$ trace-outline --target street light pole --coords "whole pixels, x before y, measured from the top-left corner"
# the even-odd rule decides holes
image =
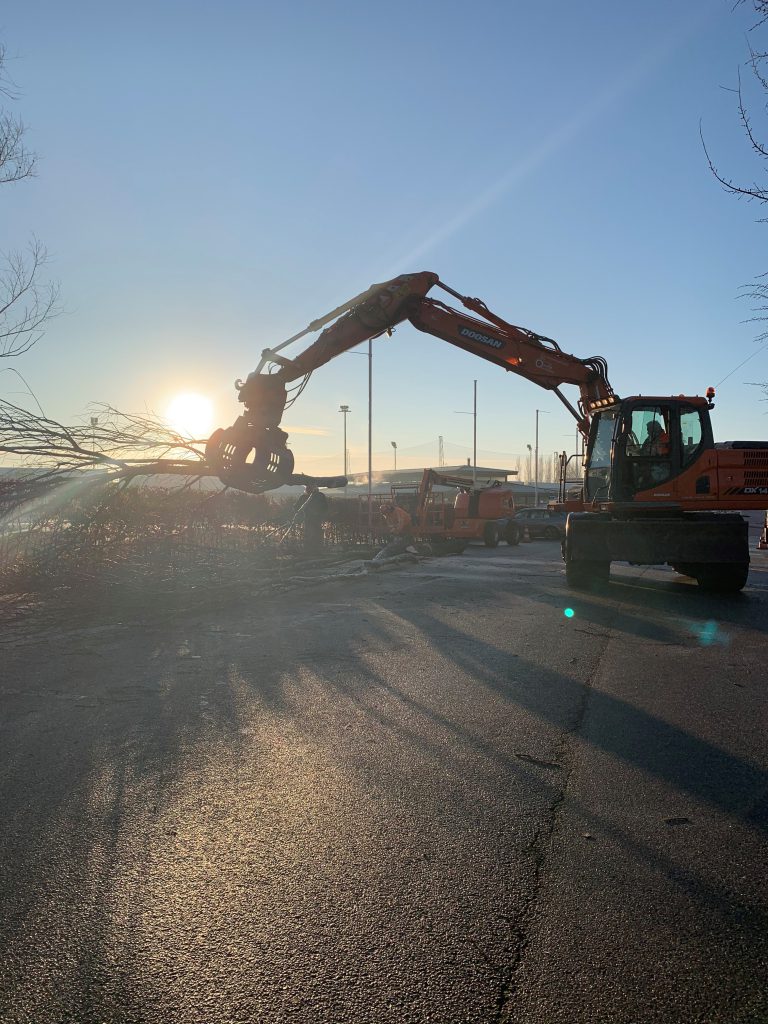
[[[391,441],[391,445],[393,449],[394,457],[394,471],[397,472],[397,444],[395,441]]]
[[[539,413],[548,414],[546,410],[540,410],[536,409],[535,441],[534,462],[535,467],[534,472],[534,501],[535,507],[538,507],[538,486],[539,466],[538,462],[539,446]]]
[[[368,531],[372,539],[372,339],[369,338],[368,343]]]
[[[347,415],[350,411],[350,407],[347,405],[341,405],[339,411],[343,414],[344,422],[343,436],[344,440],[343,457],[344,475],[346,478],[348,467],[347,438]]]
[[[539,440],[538,428],[539,420],[539,410],[536,408],[535,438],[534,461],[534,507],[538,507],[538,462]]]
[[[372,339],[368,338],[367,352],[355,351],[347,353],[353,355],[362,355],[367,357],[368,363],[368,525],[369,533],[372,533],[372,364]],[[345,476],[347,471],[347,448],[345,439]]]
[[[368,524],[369,532],[372,533],[372,369],[373,365],[372,358],[372,339],[369,338],[367,352],[361,351],[354,351],[346,354],[367,356],[368,362]],[[345,475],[347,470],[346,455],[347,451],[345,442]]]
[[[476,486],[477,458],[477,380],[474,380],[473,385],[473,487]]]
[[[477,380],[473,381],[473,409],[472,413],[459,410],[454,410],[455,414],[470,415],[473,417],[473,451],[472,470],[473,486],[476,486],[477,456]]]

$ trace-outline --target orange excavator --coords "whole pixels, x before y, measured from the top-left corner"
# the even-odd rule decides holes
[[[619,399],[608,381],[606,361],[598,355],[584,359],[563,351],[553,339],[511,324],[490,311],[481,299],[464,296],[427,271],[404,275],[372,287],[313,322],[302,331],[273,348],[264,350],[257,370],[235,385],[245,410],[232,427],[215,431],[208,442],[206,456],[224,484],[254,493],[312,479],[319,486],[340,486],[341,478],[310,478],[294,473],[294,458],[280,424],[283,412],[299,396],[313,371],[364,341],[389,333],[403,321],[555,393],[574,418],[586,442],[582,504],[568,516],[564,552],[568,582],[580,588],[607,580],[612,560],[641,564],[669,564],[709,590],[739,591],[746,583],[749,561],[746,521],[734,511],[765,508],[768,503],[768,441],[714,443],[710,414],[715,390],[708,389],[706,396],[637,396]],[[294,359],[281,354],[287,346],[320,329],[320,336]],[[434,287],[444,290],[474,316],[427,295]],[[575,406],[560,389],[566,384],[579,388]]]
[[[501,539],[511,546],[520,543],[521,526],[514,519],[515,508],[514,493],[510,487],[497,481],[485,486],[474,484],[466,475],[445,473],[428,468],[423,470],[421,481],[417,484],[393,484],[391,490],[393,503],[411,513],[415,533],[429,541],[436,542],[445,540],[458,542],[461,547],[473,540],[482,540],[486,547],[496,547]],[[436,488],[451,488],[454,494],[448,494]]]

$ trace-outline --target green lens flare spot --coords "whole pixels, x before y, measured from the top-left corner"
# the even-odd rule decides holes
[[[569,607],[564,609],[564,616],[569,619],[574,617],[575,613],[573,609]]]

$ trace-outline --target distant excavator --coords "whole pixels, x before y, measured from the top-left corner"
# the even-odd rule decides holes
[[[620,399],[609,384],[606,361],[598,355],[583,359],[563,351],[551,338],[513,325],[491,312],[482,300],[461,295],[426,270],[376,285],[311,323],[285,342],[264,351],[257,369],[235,387],[245,410],[232,427],[216,430],[207,444],[206,459],[225,484],[256,493],[311,479],[320,486],[339,486],[340,478],[308,478],[294,472],[294,458],[280,424],[283,412],[301,393],[313,371],[362,342],[384,335],[403,321],[555,393],[575,419],[586,444],[581,506],[569,515],[563,552],[570,584],[582,588],[608,579],[611,560],[640,564],[669,564],[711,591],[739,591],[746,583],[749,561],[746,520],[731,512],[768,506],[768,441],[714,443],[710,414],[715,390],[709,387],[705,396],[637,396]],[[293,359],[280,354],[287,346],[320,329],[319,338]],[[426,294],[433,288],[440,288],[477,316],[471,316]],[[580,389],[576,407],[560,390],[566,384]]]

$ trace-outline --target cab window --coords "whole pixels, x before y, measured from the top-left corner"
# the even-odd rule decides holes
[[[683,469],[691,464],[699,454],[703,438],[703,434],[700,411],[695,409],[681,411],[680,418],[680,440],[681,462]]]
[[[634,408],[631,414],[626,450],[628,457],[660,457],[669,455],[669,410],[660,406],[653,406],[642,408]]]
[[[633,409],[626,427],[626,437],[625,452],[629,467],[629,481],[633,493],[651,488],[667,480],[672,474],[670,435],[670,410],[668,406],[651,405],[643,407],[639,406]]]
[[[604,412],[598,416],[586,464],[586,491],[589,498],[594,499],[607,499],[609,489],[613,435],[616,419],[616,413]]]

